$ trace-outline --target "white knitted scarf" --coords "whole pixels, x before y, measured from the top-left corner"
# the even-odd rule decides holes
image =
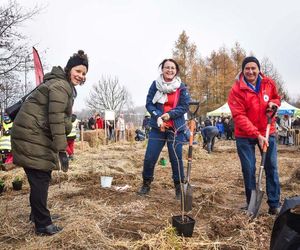
[[[156,85],[157,91],[154,96],[152,101],[154,105],[157,102],[163,104],[168,100],[167,95],[169,93],[175,92],[180,86],[181,82],[181,79],[177,76],[170,82],[165,82],[163,76],[163,74],[161,74],[156,81]]]

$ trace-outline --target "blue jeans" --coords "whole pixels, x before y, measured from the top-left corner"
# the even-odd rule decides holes
[[[153,180],[154,170],[156,163],[163,148],[166,142],[167,144],[170,161],[172,168],[172,176],[174,183],[184,179],[184,173],[182,157],[182,147],[184,140],[184,131],[178,132],[174,136],[174,131],[169,131],[163,132],[153,127],[149,133],[149,138],[147,147],[145,155],[143,171],[142,175],[144,180]],[[174,142],[174,137],[176,138]]]
[[[258,143],[258,139],[246,138],[236,138],[236,142],[238,154],[241,162],[242,169],[244,181],[247,204],[249,204],[251,196],[251,191],[256,189],[256,166],[255,147]],[[277,147],[276,140],[275,136],[269,136],[269,145],[268,150],[266,156],[266,161],[264,166],[266,178],[266,191],[268,198],[268,205],[272,208],[276,208],[280,206],[280,188],[278,171],[277,162]]]

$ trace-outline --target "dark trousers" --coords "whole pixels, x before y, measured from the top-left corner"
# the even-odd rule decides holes
[[[149,134],[149,138],[147,147],[145,155],[143,171],[143,180],[152,180],[153,178],[155,165],[164,146],[167,143],[168,150],[173,174],[172,177],[175,183],[181,181],[179,180],[184,180],[184,173],[182,155],[182,147],[184,140],[184,131],[177,132],[174,136],[174,131],[170,131],[162,132],[160,130],[153,128]]]
[[[47,171],[35,170],[37,169],[23,168],[26,174],[30,185],[30,197],[29,197],[31,208],[31,214],[34,218],[36,228],[46,227],[52,223],[50,215],[50,212],[47,207],[48,190],[51,177],[51,171],[45,172]]]
[[[233,133],[232,130],[228,129],[230,130],[227,130],[226,135],[226,139],[229,140],[231,139],[232,141],[233,137]]]

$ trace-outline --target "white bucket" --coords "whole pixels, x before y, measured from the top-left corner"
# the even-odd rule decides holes
[[[110,188],[112,183],[113,177],[109,176],[101,176],[101,187],[106,188]]]

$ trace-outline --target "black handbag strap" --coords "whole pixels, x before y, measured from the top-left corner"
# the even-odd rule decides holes
[[[23,102],[37,89],[40,85],[39,85],[36,87],[24,96],[21,98],[22,103]]]

